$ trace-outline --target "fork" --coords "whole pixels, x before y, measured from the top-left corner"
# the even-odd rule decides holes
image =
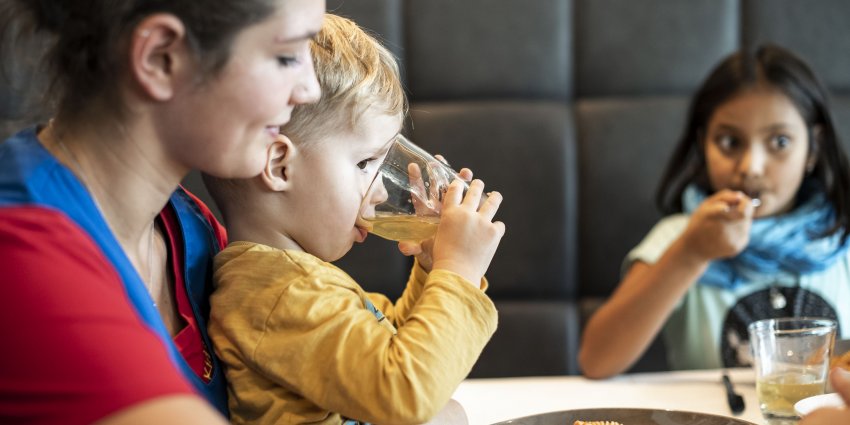
[[[745,403],[743,398],[740,394],[736,393],[733,387],[730,379],[727,370],[724,370],[722,377],[726,392],[727,397],[727,401],[730,409],[733,414],[737,415],[744,411],[745,407]]]

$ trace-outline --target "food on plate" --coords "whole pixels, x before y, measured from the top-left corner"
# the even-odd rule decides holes
[[[623,425],[618,422],[610,421],[583,421],[577,420],[575,421],[574,421],[573,425]]]

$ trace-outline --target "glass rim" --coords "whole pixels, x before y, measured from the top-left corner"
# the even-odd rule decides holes
[[[785,317],[779,318],[762,319],[751,323],[747,328],[750,333],[762,331],[769,331],[775,335],[787,335],[826,332],[834,332],[837,328],[837,323],[835,320],[821,317]],[[798,323],[802,325],[794,328],[785,329],[780,325],[786,325],[792,323]]]

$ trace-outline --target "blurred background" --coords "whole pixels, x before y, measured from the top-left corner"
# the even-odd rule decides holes
[[[410,122],[404,132],[416,143],[434,153],[442,153],[456,168],[467,167],[506,198],[496,218],[505,222],[508,230],[488,272],[490,294],[500,311],[499,328],[474,369],[470,377],[578,374],[576,359],[582,324],[619,283],[621,260],[661,216],[652,201],[662,171],[683,127],[689,97],[710,70],[725,56],[743,46],[770,41],[790,49],[807,60],[831,91],[834,116],[845,146],[850,146],[850,2],[843,0],[328,0],[328,12],[348,16],[377,36],[399,57],[411,103]],[[367,289],[396,296],[401,293],[411,262],[397,252],[396,244],[373,236],[337,263]],[[11,78],[0,79],[0,137],[47,115],[33,101],[44,87],[26,53],[20,57],[4,58],[2,65]],[[631,371],[663,370],[667,367],[661,342],[657,341]],[[185,185],[212,205],[196,173],[186,178]]]

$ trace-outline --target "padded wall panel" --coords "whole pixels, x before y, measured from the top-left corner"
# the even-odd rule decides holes
[[[686,97],[661,97],[657,98],[590,100],[578,101],[577,116],[579,132],[580,189],[579,202],[579,252],[581,292],[583,296],[608,296],[619,282],[621,263],[627,252],[640,241],[660,217],[654,202],[654,195],[662,173],[684,126],[687,103]]]
[[[836,128],[836,130],[846,153],[850,154],[850,96],[837,96],[832,98],[832,106],[833,118]]]
[[[404,25],[402,20],[403,0],[327,0],[327,12],[351,19],[374,35],[403,62],[404,45],[403,34]]]
[[[495,298],[536,299],[554,297],[573,297],[576,292],[575,236],[576,173],[574,129],[571,109],[563,103],[517,101],[508,102],[450,102],[413,104],[413,140],[431,152],[442,153],[455,168],[468,167],[487,184],[486,190],[496,190],[502,193],[505,199],[495,219],[505,222],[507,230],[487,274],[491,284],[488,293]]]
[[[581,96],[648,95],[686,94],[694,90],[711,68],[723,57],[737,48],[739,6],[737,0],[689,0],[685,1],[655,0],[578,0],[575,8],[576,22],[576,94]]]
[[[444,99],[525,98],[566,99],[570,96],[572,35],[571,2],[567,0],[462,0],[408,0],[406,4],[408,77],[413,98],[418,101]]]
[[[411,258],[403,256],[398,250],[397,242],[386,240],[370,234],[364,244],[355,244],[351,251],[342,258],[333,263],[349,274],[366,290],[370,292],[378,292],[386,295],[392,299],[400,297],[405,287],[413,263]]]
[[[744,0],[744,37],[756,44],[767,41],[774,42],[792,50],[808,61],[815,71],[833,91],[840,91],[850,94],[850,4],[845,0]]]
[[[47,98],[47,75],[42,67],[40,51],[45,47],[42,41],[33,37],[16,38],[10,35],[14,30],[14,25],[7,28],[8,33],[0,33],[0,50],[4,55],[0,64],[0,142],[21,129],[39,122],[46,122],[48,116],[47,109],[41,102]]]
[[[470,374],[469,378],[524,376],[540,376],[578,374],[577,360],[579,329],[578,311],[575,302],[548,302],[496,301],[496,306],[499,312],[499,327],[491,340],[486,347]]]

